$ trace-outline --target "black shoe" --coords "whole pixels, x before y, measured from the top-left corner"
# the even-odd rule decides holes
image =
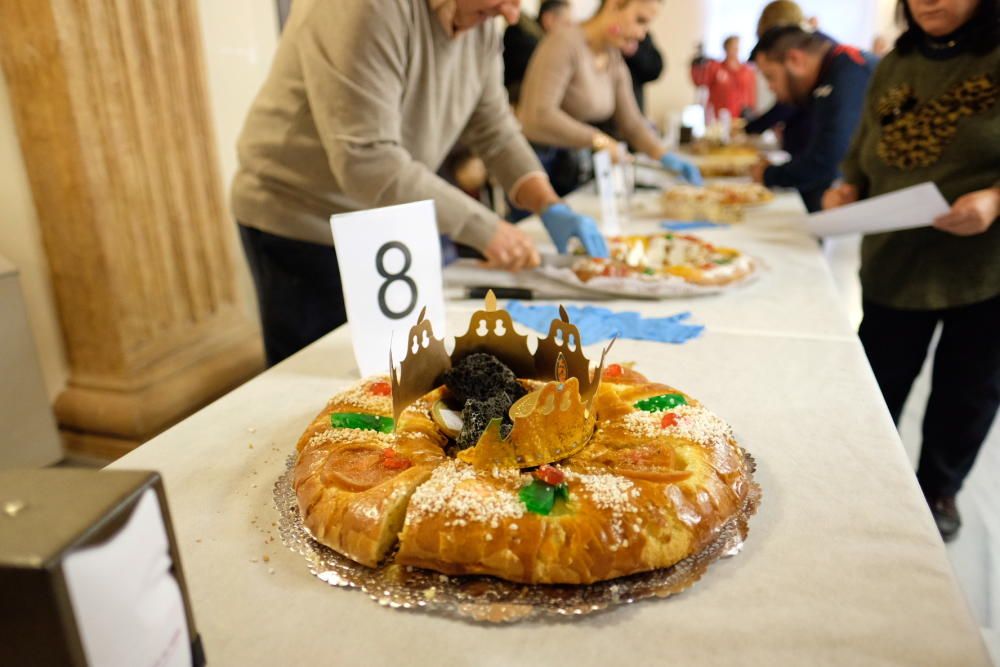
[[[944,541],[949,542],[953,540],[957,535],[961,526],[961,518],[957,508],[955,496],[944,496],[934,499],[928,499],[929,506],[938,529]]]

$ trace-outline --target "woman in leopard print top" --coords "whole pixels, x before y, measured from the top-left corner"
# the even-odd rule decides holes
[[[844,183],[824,194],[825,209],[929,181],[936,183],[952,207],[930,227],[868,235],[863,241],[861,275],[864,315],[859,334],[893,418],[898,420],[913,381],[921,369],[935,330],[942,325],[935,356],[931,396],[925,412],[918,478],[945,539],[955,536],[961,523],[954,500],[988,432],[1000,404],[1000,224],[995,223],[1000,209],[1000,57],[997,0],[900,0],[907,29],[873,75],[860,125],[843,166]]]

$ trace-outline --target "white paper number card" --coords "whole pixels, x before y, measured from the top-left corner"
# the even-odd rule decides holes
[[[390,341],[392,341],[394,359],[405,356],[406,334],[426,305],[428,318],[439,336],[445,333],[445,319],[440,246],[433,200],[413,203],[331,216],[331,222],[356,361],[362,376],[388,372]]]

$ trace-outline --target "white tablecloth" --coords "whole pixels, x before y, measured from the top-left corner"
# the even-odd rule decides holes
[[[611,361],[636,361],[644,373],[694,394],[733,425],[740,440],[756,456],[764,498],[742,554],[714,565],[699,584],[676,598],[643,602],[587,618],[492,627],[383,608],[358,592],[331,588],[308,574],[303,559],[282,547],[273,524],[272,487],[300,433],[331,394],[356,378],[348,327],[339,329],[116,462],[114,468],[155,468],[163,474],[199,625],[210,664],[217,665],[601,665],[988,665],[983,643],[950,570],[946,555],[858,342],[841,313],[816,243],[800,232],[801,205],[785,198],[738,227],[703,234],[714,240],[726,239],[766,260],[771,269],[760,282],[736,293],[710,298],[660,302],[614,302],[610,305],[658,315],[687,309],[708,328],[701,337],[681,346],[622,340],[616,344]],[[449,309],[449,335],[463,332],[473,303],[464,301]]]
[[[760,279],[729,294],[665,300],[654,303],[624,300],[617,301],[614,307],[661,314],[689,310],[697,315],[697,321],[716,331],[852,339],[855,335],[837,302],[835,287],[817,241],[805,233],[802,221],[805,210],[797,193],[780,193],[771,204],[749,209],[744,223],[714,228],[695,229],[690,232],[718,245],[734,247],[759,259],[764,266]],[[651,233],[658,230],[660,217],[655,214],[659,195],[646,191],[633,196],[633,217],[623,225],[625,233]],[[483,270],[472,272],[462,269],[457,281],[506,286],[539,287],[539,280],[530,271],[515,275]],[[599,207],[596,195],[580,191],[568,198],[575,209],[599,218]],[[541,223],[533,219],[520,224],[543,248],[549,245]],[[445,273],[448,283],[458,272],[449,268]],[[559,287],[547,281],[543,285],[551,290]]]

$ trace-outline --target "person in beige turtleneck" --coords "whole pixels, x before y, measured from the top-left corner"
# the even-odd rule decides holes
[[[633,146],[691,182],[701,184],[701,174],[694,165],[667,151],[643,116],[634,96],[631,78],[624,57],[635,52],[660,8],[661,0],[603,0],[597,13],[581,25],[565,29],[543,39],[529,64],[521,91],[519,114],[526,135],[545,156],[545,148],[609,150],[617,160],[617,142],[603,129],[613,124],[617,132]]]
[[[538,252],[525,234],[434,174],[451,148],[459,140],[480,157],[517,206],[539,214],[561,252],[571,237],[578,237],[592,255],[605,255],[607,250],[593,220],[572,212],[559,200],[509,108],[501,74],[500,39],[493,17],[516,21],[521,0],[296,0],[268,77],[251,108],[238,143],[239,167],[232,186],[231,202],[257,292],[268,363],[274,364],[347,320],[329,221],[330,214],[433,198],[440,232],[481,251],[490,266],[516,271],[539,264]]]

